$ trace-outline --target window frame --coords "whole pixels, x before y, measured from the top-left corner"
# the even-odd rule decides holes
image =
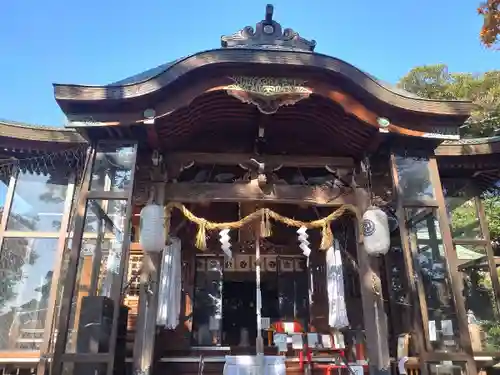
[[[52,269],[53,273],[50,287],[51,287],[48,301],[47,314],[44,325],[43,340],[39,350],[16,350],[10,349],[0,351],[0,359],[16,357],[17,358],[41,358],[46,354],[50,345],[50,341],[53,330],[55,304],[56,306],[57,289],[59,282],[62,264],[61,260],[65,245],[67,235],[73,197],[74,194],[76,175],[70,173],[68,181],[63,209],[61,213],[61,225],[59,231],[50,232],[6,230],[13,203],[17,184],[20,172],[20,168],[16,168],[11,175],[6,195],[4,209],[0,221],[0,252],[3,247],[5,239],[16,238],[49,239],[56,239],[57,241]]]

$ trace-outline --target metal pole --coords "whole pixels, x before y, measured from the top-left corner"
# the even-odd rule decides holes
[[[141,287],[139,301],[138,316],[136,326],[136,336],[134,344],[133,359],[133,374],[148,375],[152,374],[152,369],[154,357],[154,348],[156,336],[156,323],[158,304],[159,279],[161,270],[162,253],[157,254],[149,253],[144,253],[143,258],[143,268],[141,274]],[[156,203],[160,205],[164,205],[165,201],[164,183],[157,183],[154,190]]]
[[[258,355],[264,353],[264,344],[262,334],[262,322],[261,313],[262,305],[261,284],[260,245],[260,226],[255,224],[255,252],[256,274],[256,309],[257,325],[256,348],[256,354]]]

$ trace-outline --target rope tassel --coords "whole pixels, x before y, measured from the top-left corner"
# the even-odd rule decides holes
[[[321,250],[327,250],[331,247],[333,246],[333,242],[334,240],[332,231],[329,222],[328,222],[323,225],[322,230],[322,237],[320,247]]]
[[[206,242],[206,220],[203,220],[199,223],[198,230],[196,237],[195,245],[198,249],[203,251],[207,249]]]
[[[268,237],[272,235],[271,226],[271,219],[284,224],[289,227],[304,228],[308,230],[322,228],[321,250],[328,250],[333,244],[334,239],[330,224],[339,218],[347,212],[355,213],[358,229],[358,241],[362,241],[362,232],[361,215],[355,206],[351,205],[344,205],[327,216],[320,219],[306,222],[283,216],[276,212],[268,208],[262,208],[244,217],[237,221],[229,222],[212,222],[196,216],[183,205],[176,202],[169,202],[165,208],[167,212],[165,225],[167,232],[170,224],[171,210],[174,208],[180,210],[186,219],[198,225],[198,232],[196,236],[195,245],[199,250],[206,250],[207,246],[206,241],[206,231],[221,230],[236,230],[256,220],[261,220],[260,227],[262,237]]]
[[[270,237],[272,233],[271,228],[271,224],[269,216],[269,211],[268,209],[264,209],[264,210],[261,221],[261,237],[265,238]]]

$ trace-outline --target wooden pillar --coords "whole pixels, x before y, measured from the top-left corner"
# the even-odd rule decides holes
[[[7,192],[5,198],[4,204],[3,211],[0,217],[0,251],[3,246],[4,234],[7,227],[7,223],[13,201],[14,197],[15,188],[17,181],[17,177],[19,170],[15,169],[10,177]]]
[[[133,354],[133,374],[148,375],[152,373],[152,368],[154,356],[154,347],[157,330],[156,329],[156,323],[158,304],[159,281],[161,266],[162,253],[148,253],[144,252],[143,256],[140,280],[140,289],[137,320],[135,328],[135,336]],[[164,205],[164,183],[156,183],[155,188],[156,199],[157,204]]]
[[[357,242],[357,254],[359,270],[360,284],[363,313],[368,358],[372,371],[379,372],[388,372],[390,369],[390,362],[388,342],[389,342],[387,321],[387,317],[385,312],[378,259],[370,256],[366,253],[363,243]],[[370,199],[369,192],[362,188],[356,188],[356,198],[358,210],[363,214],[369,206]]]
[[[475,201],[478,211],[480,226],[483,237],[486,242],[486,252],[488,260],[488,263],[492,285],[495,297],[495,306],[500,313],[500,283],[497,270],[497,266],[495,260],[495,256],[493,251],[492,246],[488,225],[488,220],[487,220],[484,206],[479,194],[476,194]]]
[[[70,322],[74,291],[77,282],[78,268],[80,256],[80,251],[82,243],[87,206],[88,191],[90,186],[92,167],[95,155],[95,147],[91,147],[87,152],[87,156],[84,169],[82,175],[82,180],[78,190],[78,194],[75,199],[74,222],[74,231],[69,252],[68,267],[66,271],[65,279],[59,282],[63,282],[63,290],[61,298],[56,340],[54,346],[54,353],[50,372],[54,375],[59,375],[63,373],[63,356],[66,351],[67,337],[70,327]]]

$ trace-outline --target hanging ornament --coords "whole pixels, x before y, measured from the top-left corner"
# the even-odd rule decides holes
[[[165,245],[166,240],[165,225],[165,213],[163,207],[155,204],[148,204],[141,210],[140,219],[140,241],[143,251],[148,252],[161,252]]]
[[[363,239],[366,252],[370,255],[378,256],[379,255],[384,255],[389,251],[390,245],[390,235],[388,218],[385,212],[376,207],[369,207],[363,216],[362,227],[363,225]]]
[[[269,209],[265,208],[263,212],[261,220],[261,228],[260,232],[262,238],[270,237],[272,233],[271,230],[271,225],[269,215]]]
[[[161,269],[159,279],[157,316],[156,321],[158,325],[163,326],[167,329],[172,330],[176,328],[179,324],[180,311],[181,307],[182,273],[182,266],[181,243],[180,239],[176,237],[170,237],[167,245],[163,251],[161,263]]]
[[[221,248],[224,253],[228,258],[232,258],[231,244],[230,242],[229,229],[224,229],[219,232],[220,239],[219,240],[221,244]]]
[[[329,325],[333,328],[340,329],[347,327],[349,323],[345,301],[345,293],[343,268],[340,244],[338,240],[334,240],[334,245],[327,250],[326,255],[326,279],[328,302]]]
[[[297,230],[298,235],[298,239],[300,243],[299,246],[303,253],[308,258],[311,252],[310,246],[309,248],[310,243],[308,240],[307,228],[303,226]]]

